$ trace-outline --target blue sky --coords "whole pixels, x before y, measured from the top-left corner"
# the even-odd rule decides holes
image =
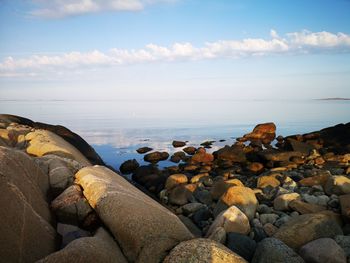
[[[166,99],[175,97],[201,99],[285,99],[335,97],[350,97],[350,0],[304,0],[288,1],[216,0],[70,0],[0,0],[0,99],[11,99],[23,96],[30,99]]]

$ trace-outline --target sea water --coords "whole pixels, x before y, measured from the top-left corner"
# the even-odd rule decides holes
[[[26,117],[33,120],[51,124],[57,124],[65,126],[81,136],[94,147],[106,163],[117,169],[123,161],[134,158],[143,163],[143,155],[137,154],[135,150],[146,145],[156,150],[166,151],[172,153],[182,149],[178,148],[174,149],[170,143],[174,140],[181,140],[188,141],[188,145],[198,146],[201,142],[209,140],[216,141],[209,151],[213,151],[225,145],[231,145],[236,138],[252,130],[256,124],[266,122],[274,122],[277,127],[277,135],[287,135],[310,132],[340,123],[350,122],[350,101],[341,100],[337,101],[329,100],[221,100],[206,101],[191,99],[171,100],[133,100],[105,100],[101,101],[59,100],[4,100],[0,101],[0,113],[14,114]],[[161,167],[173,165],[169,160],[158,163]],[[225,140],[223,143],[218,140]]]

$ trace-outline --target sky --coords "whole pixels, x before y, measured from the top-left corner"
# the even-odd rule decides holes
[[[335,97],[350,97],[350,0],[282,0],[276,1],[244,0],[29,0],[0,0],[0,100],[20,99],[73,100],[163,100],[171,99],[196,100],[255,100],[278,99],[309,99]]]

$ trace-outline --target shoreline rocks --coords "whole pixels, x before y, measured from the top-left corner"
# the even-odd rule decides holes
[[[169,158],[169,154],[144,147],[138,150],[150,164],[140,166],[136,160],[127,161],[119,168],[124,174],[130,173],[133,182],[129,182],[105,166],[93,166],[99,159],[76,135],[63,127],[36,123],[24,118],[0,114],[0,169],[1,189],[0,200],[3,213],[0,219],[4,228],[0,241],[1,245],[0,256],[7,261],[72,262],[73,258],[85,262],[294,262],[322,262],[335,259],[339,262],[349,261],[350,251],[349,187],[350,179],[350,124],[339,125],[308,134],[283,137],[278,135],[276,144],[271,144],[276,137],[276,126],[272,123],[257,125],[252,132],[240,138],[234,144],[215,149],[213,154],[204,148],[216,147],[213,141],[203,142],[202,147],[186,146],[187,142],[173,141],[173,147],[184,147],[171,155],[171,161],[178,164],[160,169],[156,163]],[[69,142],[76,137],[78,142]]]

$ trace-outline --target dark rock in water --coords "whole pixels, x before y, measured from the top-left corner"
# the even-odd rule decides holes
[[[6,123],[17,122],[15,123],[27,125],[37,129],[41,129],[48,130],[56,134],[61,137],[76,148],[94,165],[104,165],[104,163],[100,156],[96,152],[87,142],[78,135],[70,130],[63,126],[57,125],[53,125],[37,122],[32,121],[32,120],[17,116],[14,115],[0,114],[0,120]]]
[[[152,148],[148,147],[142,147],[136,150],[139,154],[143,154],[153,150]]]
[[[195,154],[197,149],[196,148],[192,146],[188,146],[187,148],[186,146],[183,150],[184,152],[190,155],[194,155]]]
[[[254,254],[256,247],[256,242],[249,237],[245,235],[237,233],[234,233],[230,232],[232,233],[227,233],[226,246],[232,250],[234,252],[241,256],[249,262],[252,258]]]
[[[244,162],[246,161],[246,157],[242,147],[235,145],[233,146],[226,146],[213,153],[216,159],[225,160],[226,160],[239,163]]]
[[[174,155],[172,155],[170,159],[171,162],[178,163],[181,161],[181,157]]]
[[[225,142],[227,140],[223,139],[220,139],[219,142]]]
[[[283,263],[281,262],[296,263],[304,263],[304,260],[295,252],[289,247],[281,241],[277,239],[273,238],[266,238],[258,244],[258,245],[253,258],[251,262],[254,263],[263,263],[278,262]]]
[[[175,139],[172,143],[173,147],[177,148],[178,147],[182,147],[186,145],[186,142],[180,141],[176,141]]]
[[[139,163],[135,160],[137,159],[131,159],[133,160],[128,160],[122,163],[120,167],[120,171],[124,174],[128,174],[133,172],[139,167]]]
[[[200,144],[200,145],[204,147],[205,148],[211,148],[211,145],[216,141],[206,141]]]
[[[144,160],[148,162],[155,163],[165,160],[169,158],[169,154],[166,152],[161,152],[157,151],[155,152],[149,153],[144,156]]]

